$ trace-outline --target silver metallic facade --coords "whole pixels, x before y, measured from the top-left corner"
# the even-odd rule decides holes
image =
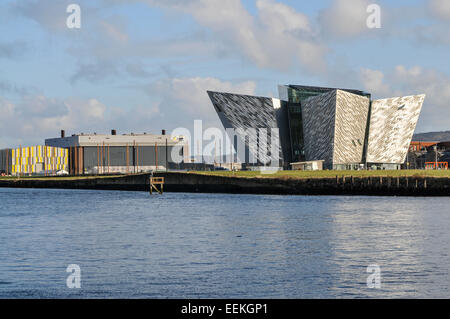
[[[371,101],[370,94],[356,90],[325,88],[292,85],[279,87],[280,100],[276,99],[215,92],[207,92],[225,128],[245,129],[256,128],[279,128],[280,150],[282,165],[296,161],[309,161],[324,160],[324,168],[335,169],[359,168],[368,165],[403,164],[425,99],[425,95],[410,96]],[[252,153],[257,145],[245,143]]]
[[[425,95],[418,95],[414,96],[410,96],[393,98],[373,101],[371,111],[368,142],[367,163],[383,163],[402,164],[405,162],[409,146],[411,142],[420,114],[425,99]]]
[[[369,98],[340,90],[333,90],[327,93],[306,99],[302,109],[304,136],[304,145],[307,161],[324,160],[326,166],[362,163],[367,122],[370,103]]]
[[[270,141],[272,137],[277,140],[279,144],[278,148],[280,161],[284,161],[284,156],[283,151],[289,148],[286,138],[287,121],[285,122],[286,117],[283,110],[281,101],[277,99],[215,92],[208,92],[210,98],[221,121],[225,128],[233,128],[241,144],[246,146],[246,158],[245,162],[249,162],[249,158],[253,158],[255,162],[266,164],[270,162],[271,148]],[[260,143],[262,138],[260,129],[265,129],[267,141],[266,142],[267,147],[265,152],[259,152]]]
[[[304,131],[308,131],[308,135],[304,135],[304,148],[307,161],[324,160],[326,165],[333,161],[333,145],[335,125],[336,109],[336,91],[329,91],[331,92],[314,97],[308,98],[303,105],[302,109],[303,123]]]

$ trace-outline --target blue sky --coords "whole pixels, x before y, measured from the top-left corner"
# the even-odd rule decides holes
[[[68,134],[84,132],[108,132],[112,127],[122,132],[146,132],[157,133],[164,128],[170,131],[178,127],[192,127],[194,119],[202,119],[206,126],[221,126],[206,94],[206,89],[277,97],[277,84],[304,84],[362,89],[372,93],[375,98],[426,93],[427,97],[416,132],[450,130],[450,0],[407,0],[387,1],[350,0],[296,1],[256,0],[70,0],[7,0],[0,3],[0,147],[34,144],[41,144],[44,138],[57,136],[60,129],[66,129]],[[66,8],[71,2],[81,6],[81,29],[68,29]],[[381,9],[381,29],[369,29],[366,24],[368,4],[377,3]]]

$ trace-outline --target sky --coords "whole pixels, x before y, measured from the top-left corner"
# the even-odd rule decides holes
[[[203,120],[204,127],[222,127],[206,93],[207,90],[276,97],[278,84],[316,85],[366,90],[376,98],[421,94],[427,94],[416,132],[450,130],[450,0],[320,0],[316,1],[266,0],[1,0],[0,5],[0,148],[42,144],[45,138],[58,137],[62,128],[69,134],[94,132],[107,133],[114,128],[120,133],[160,133],[161,129],[171,130],[181,127],[191,128],[195,120]],[[368,28],[366,21],[370,14],[366,10],[371,3],[381,7],[381,28]],[[79,4],[81,28],[68,28],[66,21],[71,13],[66,12],[68,4]]]

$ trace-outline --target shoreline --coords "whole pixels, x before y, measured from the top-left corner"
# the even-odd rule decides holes
[[[366,176],[362,177],[348,176],[309,178],[277,177],[241,177],[199,173],[164,172],[154,174],[154,177],[165,177],[164,192],[207,193],[282,195],[337,195],[396,196],[450,196],[450,177],[410,176]],[[0,179],[0,187],[7,188],[42,188],[65,189],[109,190],[126,191],[149,191],[149,180],[150,174],[137,174],[133,175],[113,176],[68,177],[24,178],[17,179],[9,178]]]

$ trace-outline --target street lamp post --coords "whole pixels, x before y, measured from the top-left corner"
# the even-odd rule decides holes
[[[434,146],[435,154],[435,170],[439,169],[438,168],[438,160],[437,149],[437,145]]]

